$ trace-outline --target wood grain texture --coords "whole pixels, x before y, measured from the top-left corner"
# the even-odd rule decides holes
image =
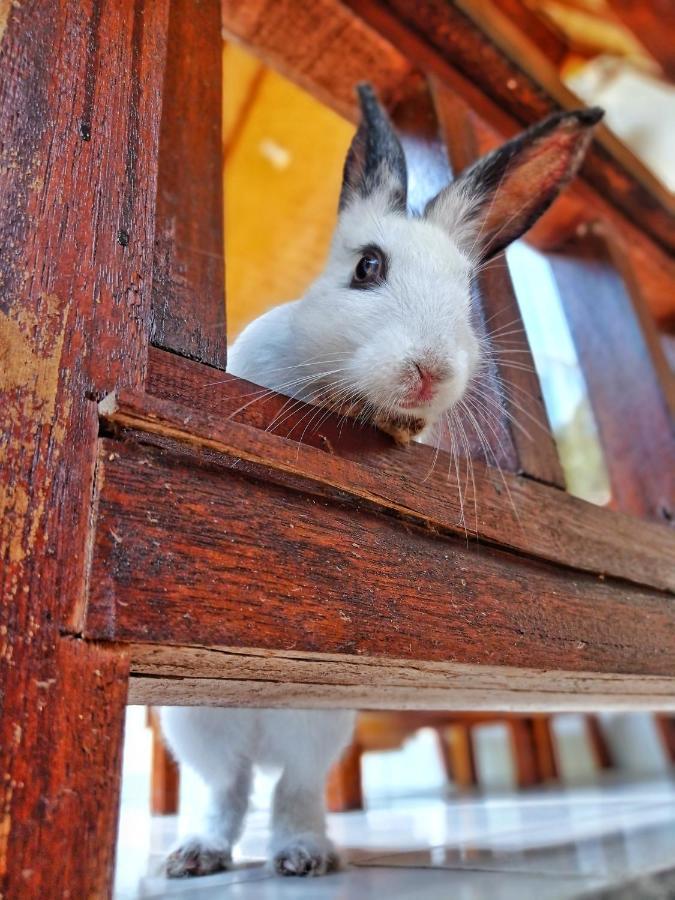
[[[461,78],[447,85],[460,91],[480,113],[493,113],[493,124],[498,125],[499,116],[476,95],[481,95],[522,125],[530,124],[544,117],[558,107],[558,103],[543,85],[546,79],[526,73],[527,60],[513,60],[484,33],[485,22],[476,23],[454,3],[432,0],[412,5],[402,0],[347,0],[347,5],[388,40],[415,65],[444,78],[448,68],[456,69]],[[675,201],[638,160],[604,130],[590,150],[583,168],[583,175],[600,193],[669,251],[675,249],[672,224]]]
[[[197,365],[157,352],[151,355],[149,386],[164,395],[191,406],[180,410],[171,403],[146,398],[128,401],[126,424],[146,431],[145,441],[163,434],[185,442],[190,447],[210,447],[218,454],[247,459],[311,481],[317,490],[333,489],[371,502],[376,506],[465,536],[476,534],[487,541],[575,568],[620,577],[665,589],[675,590],[675,544],[668,528],[642,521],[639,526],[629,517],[596,506],[526,478],[495,471],[474,460],[475,498],[472,490],[460,502],[457,476],[449,461],[429,447],[418,445],[397,449],[383,433],[326,417],[317,429],[306,428],[307,410],[299,407],[284,420],[287,401],[277,395],[260,402],[251,402],[252,385],[228,375],[216,384]],[[111,412],[109,421],[122,423],[125,413]],[[236,422],[246,423],[256,428],[238,428]]]
[[[668,678],[508,667],[495,664],[479,666],[454,662],[430,662],[347,654],[334,655],[293,651],[269,651],[227,647],[167,646],[133,642],[123,645],[131,656],[130,702],[139,703],[279,706],[384,709],[435,709],[449,711],[512,711],[516,712],[615,709],[675,709],[675,677]]]
[[[124,718],[128,684],[128,661],[124,653],[94,646],[73,638],[59,638],[39,664],[32,660],[27,687],[29,694],[25,702],[35,704],[29,715],[15,718],[16,707],[2,709],[7,731],[2,747],[4,768],[3,827],[0,833],[0,896],[9,898],[109,897],[113,878],[122,759]]]
[[[576,573],[452,537],[381,513],[376,505],[353,496],[327,497],[272,482],[241,467],[220,467],[213,454],[199,466],[196,456],[106,439],[101,444],[99,514],[85,633],[95,639],[231,645],[439,660],[632,674],[671,675],[675,640],[675,606],[670,595],[589,574]],[[308,469],[310,447],[301,449],[303,470]],[[332,461],[322,453],[325,468]]]
[[[641,298],[630,297],[613,263],[607,245],[601,236],[590,234],[569,245],[567,251],[549,256],[587,386],[610,479],[614,504],[622,511],[667,524],[675,520],[675,435],[666,397],[655,366],[652,351],[660,351],[654,336],[651,349],[634,306]],[[661,365],[660,374],[671,381],[673,376]]]
[[[222,47],[219,0],[173,0],[170,7],[167,61],[163,92],[152,291],[152,340],[154,344],[223,369],[226,364],[223,204],[221,117],[222,97]]]
[[[268,64],[352,121],[358,118],[355,85],[365,79],[372,83],[387,106],[393,106],[408,93],[411,78],[419,81],[420,77],[405,57],[341,3],[334,0],[316,0],[310,3],[303,0],[228,0],[222,7],[223,28],[225,35],[240,43]]]
[[[14,4],[9,10],[0,58],[0,514],[0,868],[4,897],[99,897],[107,894],[111,878],[125,679],[124,661],[60,637],[60,630],[77,630],[84,596],[86,544],[97,427],[95,397],[123,383],[141,387],[147,351],[160,93],[165,47],[166,2],[99,2],[84,4]]]

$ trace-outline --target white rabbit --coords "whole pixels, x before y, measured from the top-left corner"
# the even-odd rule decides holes
[[[347,156],[337,224],[326,268],[301,299],[276,307],[250,324],[230,349],[228,372],[294,397],[357,411],[403,443],[429,428],[462,397],[481,360],[481,345],[472,325],[470,284],[477,267],[527,230],[548,207],[579,166],[602,111],[597,109],[555,114],[479,161],[426,205],[423,215],[408,214],[406,164],[401,145],[369,85],[359,86],[362,119]],[[228,867],[247,809],[253,764],[268,765],[282,769],[273,800],[271,854],[276,872],[285,875],[321,875],[337,865],[337,854],[326,834],[323,798],[325,775],[351,737],[354,715],[350,712],[175,707],[163,709],[163,730],[177,759],[196,768],[212,790],[212,807],[205,835],[184,841],[169,857],[166,871],[172,876],[207,874]]]

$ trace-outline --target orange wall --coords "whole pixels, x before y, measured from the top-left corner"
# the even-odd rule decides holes
[[[228,335],[231,342],[244,325],[272,305],[298,297],[322,268],[335,221],[344,157],[354,129],[352,125],[274,71],[267,68],[233,44],[227,44],[224,51],[225,235]]]

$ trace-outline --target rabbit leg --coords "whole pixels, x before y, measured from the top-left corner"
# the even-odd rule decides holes
[[[166,863],[166,875],[173,878],[206,875],[229,868],[232,861],[232,848],[241,835],[245,816],[248,807],[252,778],[251,762],[242,758],[226,780],[211,785],[211,796],[204,834],[187,837],[169,854]]]
[[[315,876],[322,875],[338,867],[339,861],[337,852],[326,834],[324,795],[325,770],[312,771],[292,763],[285,767],[275,789],[272,814],[272,836],[271,845],[272,865],[277,874],[288,876]]]

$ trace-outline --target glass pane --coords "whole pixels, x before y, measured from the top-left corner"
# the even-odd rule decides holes
[[[554,435],[569,492],[591,502],[604,505],[610,498],[609,480],[585,383],[551,269],[545,256],[522,241],[518,241],[507,250],[507,259],[519,306],[529,340],[547,411]]]

